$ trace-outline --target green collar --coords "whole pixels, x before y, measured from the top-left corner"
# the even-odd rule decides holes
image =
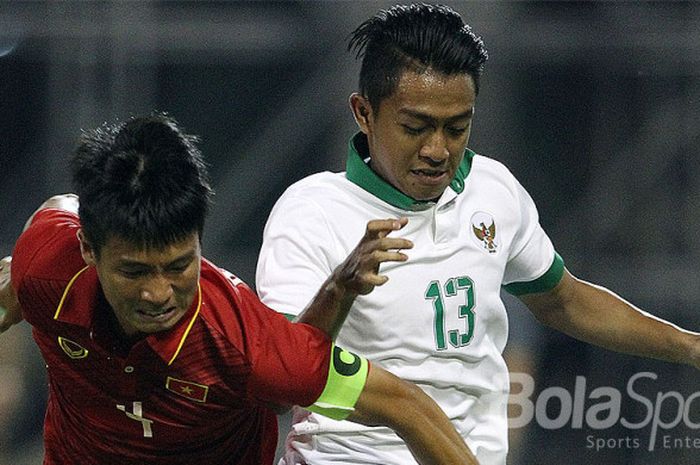
[[[433,202],[427,201],[418,201],[406,195],[385,181],[371,169],[364,159],[369,157],[369,153],[366,136],[362,133],[358,133],[350,139],[348,157],[346,165],[346,176],[350,181],[379,198],[396,207],[406,210],[414,210]],[[459,194],[464,190],[465,180],[470,171],[472,160],[475,153],[469,149],[465,149],[464,157],[454,177],[449,186],[455,193]]]

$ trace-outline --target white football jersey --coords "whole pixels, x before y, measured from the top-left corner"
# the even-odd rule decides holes
[[[502,465],[506,464],[508,373],[502,354],[508,335],[508,318],[499,294],[503,286],[515,295],[554,288],[563,274],[563,263],[539,223],[536,207],[526,191],[502,164],[467,150],[457,175],[437,202],[417,202],[392,187],[373,172],[359,154],[352,139],[346,173],[323,172],[307,177],[288,188],[275,205],[266,224],[257,270],[257,290],[264,303],[278,311],[296,315],[302,311],[334,269],[349,255],[363,235],[368,220],[407,217],[408,225],[394,234],[414,241],[406,263],[383,263],[380,272],[390,280],[367,295],[357,298],[337,339],[338,345],[366,357],[404,379],[416,383],[441,406],[483,465]],[[297,412],[294,428],[300,435],[291,444],[308,464],[364,464],[403,465],[415,463],[404,443],[387,428],[372,428]]]

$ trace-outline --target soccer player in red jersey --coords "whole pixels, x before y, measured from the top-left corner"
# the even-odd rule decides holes
[[[31,216],[10,258],[2,260],[0,272],[0,332],[23,319],[33,326],[33,336],[46,362],[49,376],[49,400],[45,423],[45,464],[207,464],[256,465],[273,463],[277,434],[275,407],[298,404],[334,418],[392,427],[406,442],[419,462],[425,464],[477,464],[476,460],[437,405],[419,389],[331,343],[339,322],[324,317],[329,307],[348,308],[353,296],[369,292],[387,278],[377,273],[380,262],[406,260],[398,249],[410,248],[410,241],[386,236],[406,223],[397,219],[373,222],[357,248],[327,281],[296,324],[264,306],[244,282],[201,257],[200,241],[211,193],[203,161],[192,137],[184,134],[169,116],[155,115],[85,133],[71,162],[76,193],[52,197]]]

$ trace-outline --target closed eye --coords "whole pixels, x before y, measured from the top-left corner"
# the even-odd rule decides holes
[[[447,130],[451,135],[458,136],[462,135],[466,132],[467,128],[468,127],[448,127]]]
[[[170,267],[165,270],[169,273],[181,273],[185,272],[188,268],[190,264],[185,264],[187,265],[182,265]]]
[[[135,269],[134,270],[128,269],[120,269],[119,272],[121,275],[129,279],[137,279],[147,274],[148,272],[147,270]]]
[[[194,261],[194,256],[188,256],[177,260],[166,267],[165,270],[167,273],[178,274],[184,273],[191,265]]]
[[[405,132],[411,135],[420,135],[425,129],[425,127],[415,127],[403,124],[402,127],[404,128]]]

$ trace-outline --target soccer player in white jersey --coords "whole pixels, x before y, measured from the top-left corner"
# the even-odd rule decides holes
[[[482,42],[453,10],[443,6],[411,5],[384,10],[357,27],[349,44],[362,58],[359,92],[350,97],[350,107],[361,131],[350,140],[346,173],[318,173],[293,184],[277,202],[267,222],[257,270],[257,289],[264,303],[290,314],[298,314],[312,298],[316,290],[361,238],[367,222],[375,218],[407,218],[407,225],[393,233],[413,242],[407,261],[382,264],[382,273],[389,279],[379,290],[357,297],[337,338],[344,347],[378,361],[394,374],[417,383],[440,404],[483,465],[506,464],[508,372],[502,354],[508,335],[507,315],[499,294],[502,287],[519,297],[541,322],[577,338],[612,350],[700,366],[700,336],[644,313],[607,290],[572,277],[539,223],[537,209],[527,192],[501,163],[467,149],[481,72],[487,55]],[[414,463],[400,439],[388,430],[331,421],[297,409],[285,459],[285,464],[365,464],[404,465]],[[345,298],[343,289],[336,290],[339,299]]]

